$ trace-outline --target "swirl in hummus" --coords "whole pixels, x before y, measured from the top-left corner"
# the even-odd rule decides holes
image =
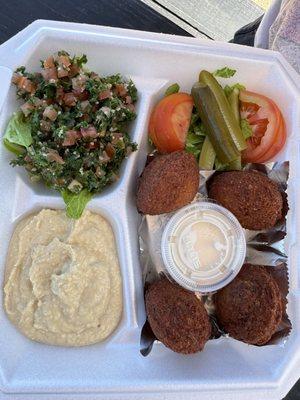
[[[67,218],[64,211],[45,209],[36,214],[27,217],[18,224],[11,240],[7,260],[4,293],[4,306],[9,319],[17,326],[22,333],[31,339],[53,345],[76,346],[87,345],[102,341],[112,333],[119,323],[122,313],[122,281],[113,232],[109,223],[100,215],[86,211],[78,221]]]

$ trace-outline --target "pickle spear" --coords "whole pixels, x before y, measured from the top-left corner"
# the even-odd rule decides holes
[[[240,120],[239,101],[239,93],[240,91],[236,86],[228,97],[228,100],[231,108],[235,117],[239,124],[240,126]],[[228,170],[240,170],[241,168],[241,156],[239,156],[239,158],[235,160],[228,165]]]
[[[238,122],[234,116],[225,94],[221,86],[211,73],[207,71],[203,70],[199,75],[199,82],[203,82],[205,84],[210,88],[213,93],[228,128],[233,141],[239,151],[245,150],[247,147],[247,145]]]
[[[199,82],[194,85],[192,89],[192,94],[194,101],[211,143],[220,162],[227,164],[239,158],[240,152],[246,148],[246,143],[239,125],[233,113],[222,88],[211,74],[206,71],[201,71],[199,78]]]
[[[208,136],[206,136],[202,146],[201,152],[199,158],[199,168],[202,170],[213,170],[216,154]]]
[[[240,155],[237,159],[232,162],[227,166],[227,170],[241,170],[242,167],[241,162],[241,157]]]
[[[235,88],[234,88],[228,98],[229,103],[234,115],[239,124],[240,124],[240,120],[239,103],[239,89]]]

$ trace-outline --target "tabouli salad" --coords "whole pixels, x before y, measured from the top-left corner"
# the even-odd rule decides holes
[[[236,70],[225,67],[212,73],[204,70],[200,72],[198,81],[192,87],[191,94],[180,92],[180,86],[176,83],[170,86],[167,90],[164,98],[160,100],[152,112],[149,125],[149,137],[159,153],[168,153],[184,149],[194,154],[198,162],[200,169],[207,170],[241,169],[242,163],[265,163],[274,157],[283,147],[286,141],[286,131],[284,119],[277,105],[269,98],[263,95],[249,91],[242,85],[238,83],[222,87],[216,77],[228,78],[234,76]]]
[[[104,77],[83,67],[87,61],[86,55],[72,57],[65,51],[60,51],[41,62],[42,72],[29,73],[24,67],[17,68],[12,79],[17,88],[17,97],[23,101],[19,111],[11,117],[4,136],[4,146],[18,156],[10,162],[14,166],[24,166],[33,182],[42,180],[46,185],[60,191],[67,205],[67,213],[70,217],[78,218],[93,194],[102,191],[105,186],[115,181],[118,177],[118,172],[123,159],[136,149],[137,145],[131,141],[126,129],[128,122],[136,118],[135,103],[137,99],[137,90],[132,80],[125,80],[120,74]]]

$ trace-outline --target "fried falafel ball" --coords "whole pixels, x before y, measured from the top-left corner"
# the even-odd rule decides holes
[[[235,279],[228,285],[215,294],[216,312],[217,318],[219,322],[231,337],[249,344],[262,345],[268,342],[275,332],[282,319],[283,307],[281,294],[276,281],[264,266],[245,264]]]
[[[155,156],[153,160],[146,166],[139,180],[136,199],[138,211],[144,214],[156,215],[171,212],[184,206],[192,201],[198,191],[199,183],[199,168],[193,155],[184,151],[178,151],[167,154]]]
[[[148,288],[145,295],[145,303],[148,320],[154,334],[165,346],[176,352],[186,354],[191,354],[202,350],[211,335],[211,326],[208,315],[202,302],[193,292],[187,290],[172,282],[165,277],[163,277],[151,284]]]
[[[260,230],[272,228],[282,216],[283,202],[282,195],[277,184],[265,175],[256,171],[231,171],[222,173],[213,178],[212,182],[209,188],[209,198],[213,199],[233,213],[245,229],[256,230]]]

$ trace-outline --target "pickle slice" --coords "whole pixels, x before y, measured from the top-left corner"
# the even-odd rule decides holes
[[[206,129],[208,136],[213,147],[220,162],[226,164],[238,159],[242,150],[246,149],[247,145],[239,124],[236,113],[231,108],[222,88],[214,77],[208,71],[202,71],[199,76],[199,82],[194,85],[192,89],[192,94],[196,107]],[[236,102],[236,92],[232,100],[236,109],[238,105]]]
[[[231,162],[239,157],[240,153],[236,147],[232,139],[225,121],[212,92],[208,86],[202,83],[196,83],[192,89],[192,95],[198,112],[203,123],[208,136],[218,158],[221,163],[226,164]]]

